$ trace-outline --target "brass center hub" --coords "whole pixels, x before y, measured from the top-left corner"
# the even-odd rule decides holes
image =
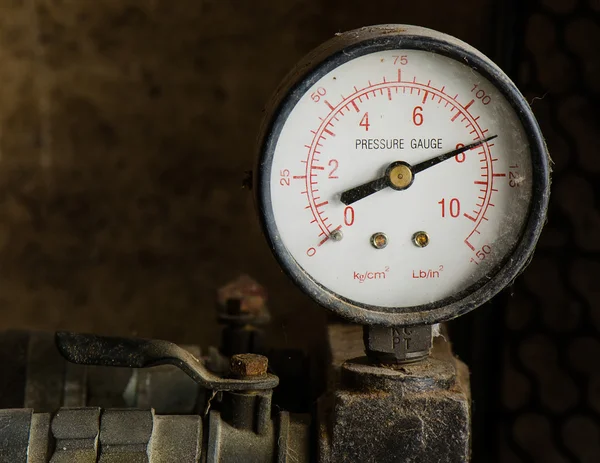
[[[408,187],[412,184],[413,178],[413,174],[411,168],[407,165],[403,164],[399,164],[392,167],[389,171],[389,180],[393,188],[398,189],[404,189]]]

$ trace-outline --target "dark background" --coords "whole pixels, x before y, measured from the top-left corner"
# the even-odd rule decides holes
[[[307,346],[317,337],[326,315],[288,282],[273,260],[259,230],[250,193],[240,187],[246,170],[251,169],[262,108],[285,73],[307,52],[337,32],[377,23],[419,24],[457,36],[488,54],[513,77],[536,112],[554,162],[553,193],[549,220],[534,261],[517,283],[489,306],[452,323],[453,338],[458,354],[471,365],[475,416],[475,462],[499,457],[502,462],[600,462],[600,253],[600,155],[596,140],[600,132],[600,0],[549,0],[533,2],[490,0],[401,2],[397,1],[254,0],[0,0],[0,329],[60,329],[161,338],[206,346],[217,342],[213,311],[216,288],[244,272],[268,287],[273,320],[271,343],[283,347]]]

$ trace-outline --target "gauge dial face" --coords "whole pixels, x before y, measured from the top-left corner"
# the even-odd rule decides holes
[[[325,292],[352,305],[393,312],[440,306],[487,282],[508,258],[523,234],[532,200],[532,157],[526,132],[513,106],[493,83],[471,67],[450,57],[422,50],[402,49],[371,52],[349,60],[318,77],[290,106],[277,134],[272,134],[270,160],[264,186],[277,235],[270,238],[280,243],[295,263]]]

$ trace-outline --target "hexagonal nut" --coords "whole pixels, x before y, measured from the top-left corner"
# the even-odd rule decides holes
[[[388,327],[373,326],[369,327],[365,327],[363,334],[366,351],[393,354],[395,353],[395,346],[393,333],[393,329]]]
[[[268,364],[268,359],[264,356],[256,354],[238,354],[231,357],[230,366],[230,370],[232,374],[239,377],[262,376],[267,374]]]
[[[267,310],[266,306],[267,302],[267,293],[265,288],[253,279],[247,275],[242,275],[220,288],[217,293],[217,301],[220,306],[225,307],[231,299],[235,301],[239,304],[239,312],[244,313],[258,315]]]
[[[369,326],[364,328],[364,340],[366,353],[369,357],[392,358],[398,361],[411,360],[409,359],[418,358],[428,355],[432,345],[432,332],[430,326],[398,327]]]

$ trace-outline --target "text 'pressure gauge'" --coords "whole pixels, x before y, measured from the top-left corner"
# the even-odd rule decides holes
[[[385,325],[431,324],[455,317],[481,305],[510,283],[528,262],[544,223],[549,193],[549,167],[545,143],[528,104],[508,77],[482,53],[452,37],[420,27],[391,25],[366,28],[341,34],[309,55],[288,78],[267,115],[262,134],[256,180],[258,206],[265,233],[281,266],[300,288],[325,307],[356,322]]]

